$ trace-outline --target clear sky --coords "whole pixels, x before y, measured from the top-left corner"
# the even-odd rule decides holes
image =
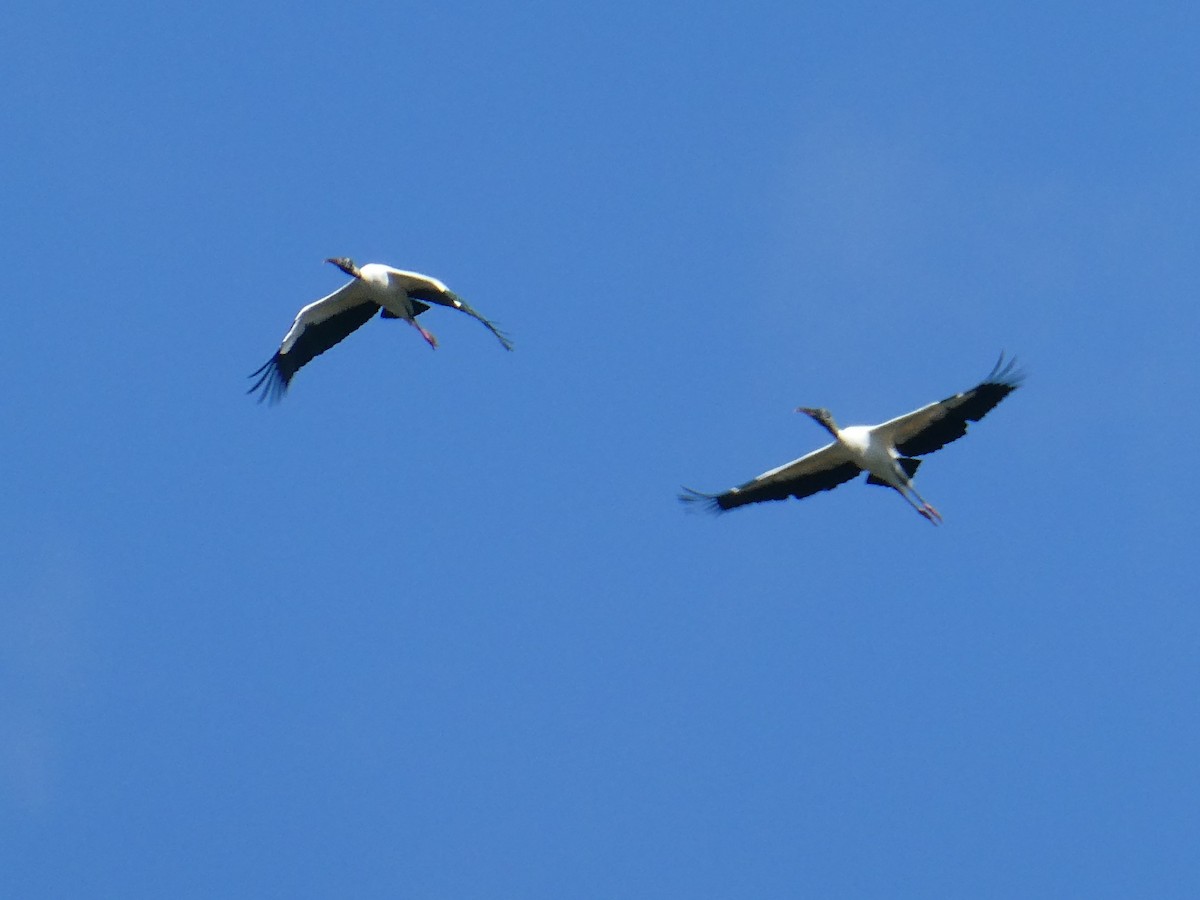
[[[0,408],[6,427],[0,554],[0,879],[5,897],[171,897],[656,898],[1197,896],[1200,886],[1200,585],[1195,573],[1200,209],[1200,16],[1194,3],[464,3],[64,3],[14,6],[0,35],[0,243],[5,283]],[[917,484],[946,518],[933,529],[892,493],[857,483],[808,499],[700,516],[675,501],[680,485],[719,491],[820,446],[826,435],[793,407],[827,405],[844,424],[878,422],[976,384],[1003,349],[1021,359],[1028,381],[963,440],[928,458]],[[345,282],[323,258],[338,255],[435,274],[513,335],[511,355],[470,318],[437,308],[422,319],[442,342],[435,353],[404,323],[374,321],[300,372],[281,406],[256,405],[245,377],[272,354],[298,308]]]

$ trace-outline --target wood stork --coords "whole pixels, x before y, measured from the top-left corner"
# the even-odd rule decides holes
[[[305,306],[300,310],[275,355],[249,377],[258,379],[247,393],[261,391],[258,399],[276,402],[282,398],[296,372],[314,358],[332,347],[364,324],[378,311],[382,318],[407,320],[432,347],[437,348],[437,339],[416,321],[416,317],[429,309],[431,304],[451,307],[477,319],[491,331],[507,350],[513,349],[510,339],[493,324],[435,278],[374,263],[358,267],[349,258],[331,258],[326,260],[352,277],[350,282],[327,296]]]
[[[713,511],[720,512],[756,502],[806,497],[848,482],[864,470],[869,473],[867,483],[894,488],[918,513],[935,525],[941,523],[942,515],[916,492],[911,480],[922,461],[915,458],[935,451],[966,434],[968,422],[979,421],[1022,383],[1023,374],[1015,369],[1015,359],[1005,362],[1003,353],[990,374],[981,383],[970,389],[875,426],[838,427],[828,409],[800,407],[795,411],[808,415],[834,436],[834,442],[789,463],[766,472],[752,480],[718,495],[703,494],[686,488],[679,498],[685,502],[703,501]]]

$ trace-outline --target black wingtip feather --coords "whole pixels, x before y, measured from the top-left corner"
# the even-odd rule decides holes
[[[716,495],[706,494],[684,486],[678,497],[679,501],[690,507],[695,504],[699,504],[707,511],[718,515],[726,510],[720,503],[720,497]]]
[[[993,385],[1002,386],[1014,390],[1024,382],[1025,372],[1018,367],[1018,362],[1016,357],[1005,360],[1005,352],[1001,351],[1000,355],[991,372],[980,385]]]
[[[514,346],[510,337],[504,332],[493,324],[494,325],[489,325],[490,329],[500,342],[505,349],[510,352],[514,350]]]
[[[499,341],[506,350],[513,351],[514,347],[510,337],[498,327],[496,323],[486,318],[459,296],[451,292],[446,292],[456,308],[481,322]]]
[[[290,374],[283,371],[281,354],[277,353],[248,377],[253,378],[257,377],[257,381],[247,390],[248,395],[258,392],[257,402],[261,403],[265,401],[270,405],[278,403],[285,396],[290,380]]]

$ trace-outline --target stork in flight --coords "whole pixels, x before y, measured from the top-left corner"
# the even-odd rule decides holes
[[[433,348],[437,348],[437,339],[415,320],[433,304],[454,308],[477,319],[492,332],[506,349],[512,350],[512,342],[498,328],[435,278],[374,263],[358,267],[349,258],[331,258],[326,260],[352,277],[350,282],[329,295],[301,308],[275,355],[249,377],[258,379],[247,393],[261,391],[258,399],[276,402],[282,398],[296,372],[314,358],[334,346],[365,323],[378,311],[383,318],[407,320]]]
[[[685,502],[703,502],[717,513],[755,502],[807,497],[849,481],[865,470],[869,473],[867,483],[894,488],[918,513],[935,525],[942,523],[942,515],[916,492],[911,480],[922,460],[913,458],[931,453],[966,434],[968,423],[980,420],[1022,383],[1023,374],[1015,368],[1015,359],[1005,362],[1003,353],[990,374],[981,383],[970,389],[875,426],[838,427],[827,409],[800,407],[795,410],[811,417],[834,437],[834,442],[789,463],[766,472],[752,480],[718,495],[703,494],[686,488],[679,498]]]

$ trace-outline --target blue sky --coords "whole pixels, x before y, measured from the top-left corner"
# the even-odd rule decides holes
[[[3,36],[0,177],[7,321],[0,358],[7,484],[0,510],[0,875],[11,896],[747,897],[1192,896],[1200,889],[1200,618],[1195,556],[1197,335],[1199,13],[1189,4],[644,4],[36,4],[9,11]],[[1020,357],[1029,380],[966,438],[928,459],[917,484],[947,519],[934,530],[891,494],[856,483],[813,498],[706,517],[679,507],[679,485],[719,491],[819,446],[824,435],[793,407],[827,405],[843,423],[877,422],[975,384],[1003,349]],[[434,353],[403,323],[373,322],[300,372],[280,407],[259,406],[243,393],[300,306],[342,284],[334,254],[436,274],[514,336],[511,355],[469,318],[433,309]]]

